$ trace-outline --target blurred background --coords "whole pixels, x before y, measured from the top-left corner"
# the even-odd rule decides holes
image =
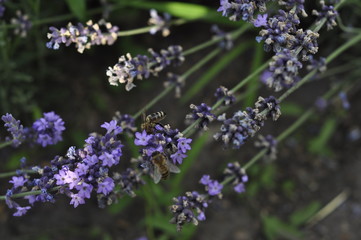
[[[59,195],[55,203],[38,204],[23,217],[14,217],[4,202],[0,202],[0,239],[36,239],[41,240],[104,239],[108,240],[133,239],[224,239],[359,239],[361,222],[361,176],[360,81],[347,92],[350,109],[343,109],[341,99],[334,99],[327,109],[316,113],[290,137],[278,146],[277,160],[262,160],[248,170],[249,179],[245,194],[239,195],[230,190],[224,192],[223,200],[215,200],[206,212],[207,220],[196,226],[185,226],[181,232],[177,232],[175,225],[169,223],[171,216],[169,209],[173,197],[195,190],[202,191],[204,187],[198,183],[203,174],[210,174],[212,178],[220,178],[227,163],[237,161],[244,165],[259,151],[254,145],[254,139],[248,142],[238,150],[225,149],[211,137],[219,127],[215,122],[207,132],[193,134],[192,149],[181,174],[155,185],[150,177],[145,179],[147,183],[136,192],[137,197],[133,198],[126,196],[105,209],[98,208],[96,198],[74,209],[69,203],[69,198]],[[27,1],[5,1],[6,9],[0,23],[0,114],[11,113],[27,127],[44,112],[54,111],[64,119],[66,128],[63,141],[55,146],[44,148],[39,146],[1,149],[0,172],[7,172],[19,168],[19,159],[24,156],[28,159],[28,164],[46,166],[55,155],[64,155],[69,146],[82,146],[89,133],[100,131],[101,124],[112,119],[116,111],[129,114],[134,114],[162,92],[167,70],[156,77],[135,81],[137,87],[127,93],[123,86],[110,86],[105,72],[108,67],[114,65],[120,56],[129,52],[134,56],[147,53],[148,47],[158,51],[172,45],[180,45],[186,50],[212,39],[211,27],[214,23],[227,32],[243,26],[243,22],[233,23],[216,12],[220,2],[203,0],[193,1],[178,1],[184,4],[176,5],[169,1],[154,1],[98,0],[86,1],[86,8],[77,7],[69,1],[52,1],[31,0]],[[185,115],[190,112],[189,105],[204,103],[211,105],[215,102],[214,93],[219,86],[232,87],[271,57],[272,53],[264,53],[262,44],[255,42],[259,29],[251,28],[234,42],[234,49],[223,52],[204,67],[189,77],[179,99],[172,92],[147,111],[152,112],[163,111],[167,113],[166,123],[181,130],[185,129]],[[157,9],[159,13],[169,12],[175,20],[193,13],[184,10],[201,8],[208,11],[200,18],[179,26],[171,26],[169,37],[164,37],[159,33],[121,37],[111,46],[94,46],[80,55],[72,45],[55,50],[46,48],[48,27],[65,27],[70,21],[74,24],[91,19],[95,22],[104,17],[122,31],[145,27],[148,21],[150,8]],[[268,121],[259,133],[263,135],[271,134],[277,136],[293,123],[323,94],[336,82],[360,79],[360,47],[355,46],[331,63],[325,73],[299,89],[281,105],[282,115],[277,122]],[[229,115],[234,111],[252,107],[258,96],[280,95],[262,86],[258,76],[237,94],[245,98],[227,111]],[[318,56],[326,57],[353,34],[337,28],[331,31],[321,30]],[[345,28],[359,29],[360,25],[361,1],[348,0],[339,12]],[[17,9],[27,14],[33,24],[24,38],[15,34],[10,19],[16,16]],[[187,56],[183,65],[168,70],[181,75],[212,50],[213,46]],[[316,213],[339,194],[346,199],[340,206],[334,206],[326,218],[309,222]],[[131,164],[129,160],[136,150],[129,140],[123,139],[127,146],[119,168],[124,169]],[[7,179],[0,179],[0,195],[4,195],[10,186]],[[306,11],[310,16],[313,9],[320,6],[315,1],[307,1]],[[316,18],[309,17],[301,23],[303,28],[309,27]],[[1,141],[6,134],[5,128],[0,128]]]

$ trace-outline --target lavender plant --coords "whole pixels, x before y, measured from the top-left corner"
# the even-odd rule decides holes
[[[177,20],[168,13],[158,13],[163,8],[154,3],[145,1],[145,7],[151,9],[147,27],[130,30],[121,30],[122,22],[117,22],[117,18],[81,21],[76,24],[69,22],[66,26],[47,20],[36,19],[36,14],[23,15],[16,11],[17,18],[0,29],[14,28],[14,33],[25,39],[43,23],[49,32],[41,35],[49,42],[43,41],[43,48],[53,56],[58,56],[73,43],[79,53],[95,52],[99,49],[117,49],[118,63],[102,63],[101,82],[111,85],[115,93],[114,98],[127,93],[125,100],[116,105],[122,112],[133,111],[133,114],[116,112],[112,118],[100,125],[102,131],[92,132],[77,145],[67,137],[62,154],[51,152],[51,157],[42,162],[26,157],[19,160],[17,169],[4,169],[0,175],[0,179],[7,179],[0,189],[0,197],[11,211],[12,216],[17,217],[34,214],[33,206],[49,202],[54,204],[61,195],[67,195],[69,204],[76,208],[90,205],[92,199],[96,199],[98,207],[105,208],[126,202],[127,196],[145,198],[147,213],[145,225],[149,239],[157,239],[155,223],[151,219],[167,218],[166,224],[177,225],[171,236],[175,237],[188,229],[187,224],[197,225],[209,219],[214,205],[237,194],[248,195],[248,186],[253,180],[248,174],[248,170],[264,157],[275,162],[282,151],[281,143],[316,113],[316,107],[326,109],[326,100],[338,98],[344,110],[352,109],[347,93],[354,86],[360,86],[356,80],[339,81],[330,88],[324,83],[325,94],[313,105],[276,137],[259,135],[272,123],[284,118],[281,113],[288,97],[295,92],[302,92],[305,84],[311,85],[329,71],[328,64],[361,41],[360,31],[350,36],[338,47],[319,44],[324,34],[322,27],[335,31],[341,5],[351,0],[344,0],[336,4],[319,0],[318,9],[308,9],[303,1],[280,1],[220,0],[218,8],[207,8],[214,14],[219,11],[218,20],[234,22],[235,30],[226,31],[215,25],[211,29],[214,34],[203,38],[204,42],[189,48],[181,46],[175,38],[165,39],[168,47],[155,51],[157,46],[148,47],[148,54],[132,52],[126,48],[119,48],[121,37],[150,33],[150,39],[156,39],[159,31],[164,38],[170,35],[169,28],[196,20],[174,9]],[[200,70],[206,70],[206,64],[233,51],[236,42],[241,42],[245,32],[253,28],[259,33],[248,31],[255,44],[260,44],[269,58],[242,79],[237,73],[237,82],[228,81],[229,75],[223,73],[215,87],[211,83],[190,105],[190,109],[176,113],[181,106],[167,94],[175,90],[175,98],[181,98],[183,92],[193,88],[197,81],[193,74]],[[2,118],[7,135],[1,136],[0,149],[5,148],[15,152],[20,147],[29,149],[54,145],[62,141],[66,123],[55,112],[46,112],[29,127],[25,127],[9,113],[3,112]],[[196,179],[203,187],[196,186],[193,182],[184,189],[181,185],[186,175],[193,173],[191,167],[202,164],[195,162],[197,152],[205,149],[199,142],[203,137],[212,143],[212,148],[237,156],[237,162],[231,158],[209,159],[209,165],[217,165],[216,171],[206,167],[198,168]],[[266,97],[259,96],[253,107],[241,108],[240,103],[245,96],[243,86],[257,78],[273,92]],[[259,150],[248,162],[242,150],[256,135],[255,145]],[[86,16],[85,5],[73,5],[69,2],[69,7],[80,21]],[[120,7],[139,8],[136,2],[106,8],[110,15]],[[12,5],[6,1],[0,1],[0,17],[12,9]],[[156,108],[167,101],[173,105],[166,110]],[[194,61],[195,53],[200,53],[202,59]],[[124,83],[126,92],[117,89]],[[313,24],[307,27],[307,21],[315,20]],[[154,200],[153,196],[163,197],[163,200]],[[148,91],[147,86],[158,86]],[[183,121],[187,126],[181,132],[182,127]],[[157,91],[155,97],[151,98],[153,91]],[[164,79],[163,83],[151,82]],[[259,83],[253,94],[258,93]],[[328,56],[316,56],[320,52]],[[214,94],[207,94],[210,88]],[[201,19],[208,16],[197,15]],[[162,111],[167,111],[167,119]],[[142,92],[147,99],[143,101]],[[226,61],[224,56],[219,62]],[[174,189],[167,193],[170,186]],[[169,68],[172,72],[164,73]]]

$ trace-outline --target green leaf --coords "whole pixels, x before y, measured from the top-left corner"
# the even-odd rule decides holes
[[[315,154],[328,155],[332,153],[331,149],[327,147],[327,143],[330,138],[331,138],[335,131],[337,126],[337,120],[331,117],[326,120],[325,120],[318,136],[310,141],[309,144],[309,151]]]
[[[205,6],[192,3],[176,2],[153,2],[145,1],[147,2],[133,1],[126,1],[125,5],[126,5],[138,8],[147,9],[155,9],[161,12],[166,12],[175,17],[181,18],[189,20],[202,19],[214,23],[225,24],[235,26],[243,26],[244,24],[242,21],[234,22],[225,17],[221,16],[221,13],[217,13],[216,8],[209,8]]]
[[[242,42],[236,47],[231,50],[224,56],[212,66],[208,68],[208,72],[207,70],[204,75],[201,76],[183,96],[179,101],[183,104],[190,100],[193,97],[199,93],[203,87],[207,85],[210,81],[216,77],[218,73],[222,71],[225,67],[229,66],[229,63],[239,56],[242,53],[247,49],[248,49],[252,42],[248,41],[249,42]]]
[[[66,2],[72,13],[81,21],[85,21],[86,19],[86,0],[66,0]]]
[[[283,240],[284,239],[289,239],[298,238],[301,236],[301,232],[299,231],[293,226],[283,222],[279,219],[277,217],[269,216],[262,216],[263,229],[265,236],[266,234],[267,239],[280,239],[281,236]]]
[[[313,202],[312,202],[305,207],[300,209],[293,213],[290,217],[290,221],[293,226],[298,226],[304,223],[311,217],[319,210],[321,206],[320,202],[316,201],[315,201]]]

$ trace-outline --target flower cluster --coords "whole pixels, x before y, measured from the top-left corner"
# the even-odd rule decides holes
[[[185,223],[193,223],[194,225],[198,225],[198,221],[203,221],[206,219],[205,214],[205,210],[208,206],[210,201],[207,195],[203,194],[199,194],[198,192],[194,191],[192,192],[186,192],[184,196],[180,196],[173,198],[174,204],[170,208],[173,215],[172,220],[171,218],[170,223],[177,225],[177,231],[180,231]]]
[[[124,130],[122,131],[130,135],[134,135],[134,131],[135,133],[137,129],[135,125],[135,120],[131,115],[127,114],[121,114],[118,110],[113,118],[113,120],[117,120],[117,125],[118,125]]]
[[[312,56],[310,56],[309,60],[308,58],[309,65],[307,65],[307,70],[311,71],[315,69],[317,72],[321,73],[325,72],[327,68],[326,63],[326,59],[322,57],[318,59],[317,59]]]
[[[245,192],[245,183],[248,182],[248,177],[246,174],[245,170],[242,168],[240,166],[238,162],[233,162],[235,163],[228,163],[226,169],[225,169],[223,174],[225,179],[229,178],[232,179],[231,182],[232,185],[235,192],[236,191],[237,193],[241,193]]]
[[[206,190],[210,196],[217,196],[220,198],[222,197],[222,193],[221,192],[223,188],[223,185],[221,184],[216,180],[212,180],[209,175],[203,175],[201,179],[200,178],[200,183],[205,186]]]
[[[313,15],[317,16],[317,20],[319,23],[322,19],[326,19],[326,22],[327,30],[332,30],[333,28],[333,27],[337,26],[336,19],[338,15],[338,13],[332,5],[327,5],[326,6],[325,1],[321,0],[320,2],[321,6],[321,10],[320,11],[314,10],[312,12]]]
[[[225,87],[224,86],[220,86],[220,87],[216,89],[216,91],[214,95],[216,97],[217,101],[217,102],[221,100],[222,100],[222,105],[227,106],[233,104],[236,100],[235,96]]]
[[[32,25],[29,19],[28,15],[20,13],[22,12],[18,10],[17,12],[16,10],[16,18],[12,18],[11,20],[11,24],[17,25],[16,26],[14,30],[14,34],[19,36],[25,38]]]
[[[175,96],[176,98],[180,98],[181,94],[181,90],[184,86],[185,84],[185,80],[181,76],[174,74],[170,72],[168,72],[167,75],[167,79],[164,83],[164,87],[168,87],[174,85],[175,87]]]
[[[264,83],[270,88],[272,88],[276,91],[280,91],[285,88],[290,88],[301,79],[298,74],[300,69],[302,68],[302,64],[295,55],[294,52],[287,49],[283,49],[283,50],[275,55],[270,63],[267,71],[268,73],[264,75],[261,80]]]
[[[6,115],[3,115],[1,119],[3,120],[5,124],[4,125],[7,129],[7,131],[11,133],[12,137],[13,138],[8,137],[7,136],[6,141],[12,141],[12,145],[15,147],[18,147],[25,139],[26,138],[25,133],[23,126],[23,125],[20,124],[20,120],[16,120],[11,114],[7,113]]]
[[[7,192],[7,203],[10,209],[15,207],[19,212],[14,213],[19,216],[25,213],[30,206],[25,209],[19,206],[11,197],[14,194],[29,191],[41,191],[40,195],[29,195],[25,197],[32,206],[36,202],[55,202],[54,196],[51,192],[57,189],[71,198],[70,204],[76,207],[81,204],[84,204],[86,199],[91,197],[92,192],[98,193],[98,200],[113,193],[118,177],[116,177],[116,182],[109,174],[110,167],[118,164],[122,155],[122,145],[117,136],[122,133],[122,129],[114,119],[110,122],[102,125],[107,131],[105,135],[93,134],[89,136],[83,149],[75,149],[75,147],[70,147],[65,157],[57,156],[51,161],[51,166],[47,166],[43,168],[35,167],[31,168],[40,176],[31,179],[29,175],[25,174],[20,171],[21,176],[13,178],[11,182],[14,186]]]
[[[254,18],[253,19],[254,11],[255,13],[258,9],[261,13],[262,12],[266,11],[266,2],[270,1],[268,0],[259,0],[255,1],[251,0],[220,0],[220,6],[217,11],[222,13],[222,15],[229,18],[229,20],[234,21],[238,21],[241,19],[245,21],[252,22]]]
[[[280,108],[278,100],[271,96],[271,97],[265,99],[260,97],[255,105],[256,109],[248,108],[247,107],[246,111],[238,111],[234,113],[233,117],[227,119],[225,114],[220,115],[217,120],[223,122],[219,132],[218,132],[213,136],[215,140],[221,140],[226,148],[229,144],[235,149],[239,149],[249,138],[254,136],[257,131],[263,126],[265,120],[270,117],[275,121],[280,115]]]
[[[259,96],[257,101],[255,104],[255,106],[258,110],[260,114],[257,114],[256,118],[259,120],[264,120],[268,118],[272,118],[273,121],[276,121],[278,119],[281,114],[279,103],[281,103],[273,96],[271,96],[267,98],[262,98],[264,97]],[[264,117],[261,117],[263,112],[265,110]]]
[[[204,103],[201,103],[201,105],[197,106],[193,104],[190,105],[190,108],[193,109],[192,113],[186,115],[186,123],[190,124],[191,123],[200,119],[200,121],[197,126],[198,128],[202,128],[203,130],[207,130],[208,128],[209,123],[213,121],[216,117],[212,112],[211,114],[211,107],[210,107]]]
[[[148,24],[152,26],[149,33],[154,34],[159,31],[162,31],[162,36],[165,37],[169,35],[170,33],[170,32],[169,28],[171,24],[170,19],[171,21],[171,15],[167,13],[165,13],[164,12],[163,17],[159,16],[157,11],[155,9],[151,9],[150,12],[150,16],[152,17],[148,20]]]
[[[297,15],[300,14],[304,17],[306,17],[308,16],[306,12],[305,13],[304,4],[304,0],[279,0],[278,3],[279,5],[284,6],[285,6],[286,9],[290,11],[290,10],[294,11]]]
[[[274,136],[270,135],[267,135],[265,138],[263,135],[259,135],[258,137],[258,141],[255,141],[255,146],[261,149],[266,149],[267,151],[265,155],[266,159],[273,160],[277,159],[276,158],[277,152],[277,140],[272,137]]]
[[[143,132],[136,132],[135,134],[136,138],[134,142],[136,146],[142,146],[141,151],[142,158],[141,163],[142,167],[148,170],[151,175],[156,183],[160,181],[159,177],[154,174],[159,166],[155,162],[154,164],[153,158],[156,154],[160,154],[165,157],[165,164],[169,167],[169,171],[176,173],[180,170],[174,165],[178,164],[182,164],[184,158],[187,157],[186,152],[191,149],[190,143],[192,142],[192,139],[184,138],[182,134],[176,129],[171,129],[169,125],[162,126],[159,124],[154,127],[154,133],[148,134],[144,129]]]
[[[233,46],[234,45],[233,40],[231,34],[227,33],[223,31],[216,25],[212,25],[211,30],[215,35],[214,34],[213,38],[218,38],[222,39],[218,44],[218,45],[221,49],[230,50]]]
[[[158,53],[151,49],[147,50],[151,53],[151,57],[144,55],[139,55],[133,58],[131,56],[129,53],[125,56],[124,55],[119,58],[118,63],[113,66],[108,68],[105,74],[109,77],[108,80],[111,85],[118,86],[118,83],[126,84],[125,89],[129,92],[135,85],[133,82],[135,78],[140,79],[147,78],[151,75],[156,76],[167,66],[172,64],[176,66],[180,65],[184,61],[184,57],[182,53],[182,47],[178,45],[173,46],[169,46],[167,50],[163,49]]]
[[[67,27],[58,29],[54,27],[49,27],[50,33],[47,34],[47,36],[50,41],[46,43],[46,46],[55,50],[59,48],[61,43],[66,45],[64,46],[68,46],[74,42],[76,48],[79,53],[83,53],[84,49],[90,49],[94,45],[112,45],[117,39],[119,30],[117,26],[112,26],[112,24],[101,19],[98,23],[93,23],[91,19],[84,25],[80,23],[76,26],[71,23],[72,22],[68,23]]]
[[[12,136],[12,138],[8,137],[7,136],[6,141],[11,141],[13,146],[17,147],[23,142],[27,140],[31,143],[35,143],[45,147],[48,145],[53,145],[57,143],[62,140],[62,133],[65,129],[63,120],[59,116],[53,112],[49,112],[47,113],[43,113],[44,117],[39,119],[34,122],[32,128],[24,128],[20,123],[20,121],[15,119],[12,115],[8,113],[2,116],[2,120],[5,122],[5,126]]]
[[[43,113],[44,117],[37,120],[33,123],[32,130],[34,133],[34,141],[35,141],[40,145],[44,147],[48,145],[53,145],[62,140],[62,133],[65,129],[63,120],[56,114],[53,112],[49,112],[47,113]]]

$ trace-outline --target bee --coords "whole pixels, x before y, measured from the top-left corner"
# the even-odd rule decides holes
[[[142,119],[143,117],[143,122],[141,125],[141,129],[146,131],[147,134],[153,133],[154,129],[157,124],[161,124],[159,122],[165,118],[166,116],[166,115],[163,111],[159,111],[151,114],[147,116],[143,112]]]
[[[171,172],[175,173],[179,173],[181,171],[180,170],[177,166],[170,162],[166,155],[163,153],[157,151],[152,154],[152,158],[151,161],[153,165],[154,170],[153,173],[153,178],[155,183],[158,183],[162,178],[163,180],[167,179],[170,173]]]

